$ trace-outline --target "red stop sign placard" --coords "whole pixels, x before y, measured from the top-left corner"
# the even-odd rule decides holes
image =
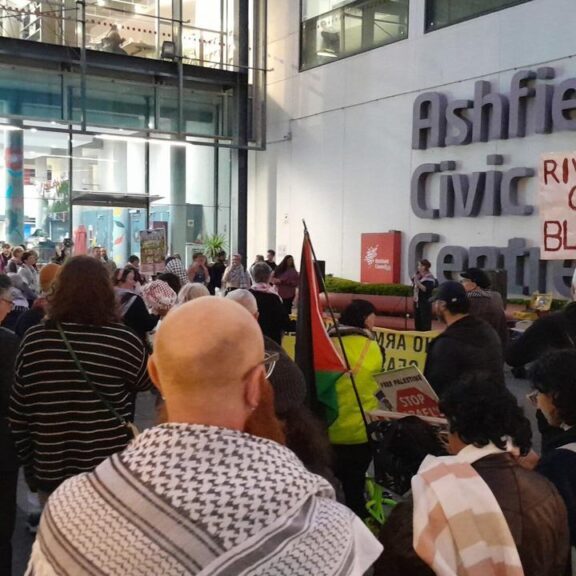
[[[397,392],[397,412],[425,416],[440,417],[441,415],[439,411],[437,401],[427,395],[417,388],[413,387],[408,387]]]

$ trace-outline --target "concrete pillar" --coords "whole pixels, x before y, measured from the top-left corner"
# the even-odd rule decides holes
[[[104,148],[105,152],[104,157],[110,161],[105,163],[104,192],[127,193],[127,143],[122,141],[104,141]],[[128,208],[114,208],[112,221],[112,249],[109,253],[109,257],[118,265],[122,265],[126,263],[128,256],[128,241],[127,234],[129,233],[128,218]]]
[[[6,208],[6,238],[9,243],[13,245],[24,244],[24,196],[23,173],[23,130],[5,131],[5,186]]]
[[[180,253],[184,262],[185,258],[186,232],[187,228],[186,193],[186,147],[180,146],[172,146],[170,150],[170,173],[171,177],[170,196],[170,215],[169,238],[170,253]]]

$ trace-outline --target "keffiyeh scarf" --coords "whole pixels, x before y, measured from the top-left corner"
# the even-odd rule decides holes
[[[276,443],[232,430],[197,425],[165,424],[145,431],[122,453],[109,458],[90,473],[77,476],[64,483],[50,498],[44,512],[27,575],[81,574],[134,576],[143,574],[225,576],[282,574],[288,576],[362,575],[381,553],[381,546],[356,516],[349,510],[333,501],[333,489],[324,479],[307,471],[292,452]]]

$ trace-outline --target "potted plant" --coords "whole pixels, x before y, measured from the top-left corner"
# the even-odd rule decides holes
[[[213,262],[215,261],[217,254],[224,250],[225,250],[227,244],[225,235],[216,233],[212,235],[207,236],[204,241],[204,255],[208,258]]]

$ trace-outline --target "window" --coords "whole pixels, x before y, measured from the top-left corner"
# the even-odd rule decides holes
[[[408,16],[409,0],[302,0],[301,45],[301,69],[305,70],[406,38],[408,33]]]
[[[426,20],[425,24],[426,32],[428,32],[489,13],[527,2],[528,0],[426,0]]]

